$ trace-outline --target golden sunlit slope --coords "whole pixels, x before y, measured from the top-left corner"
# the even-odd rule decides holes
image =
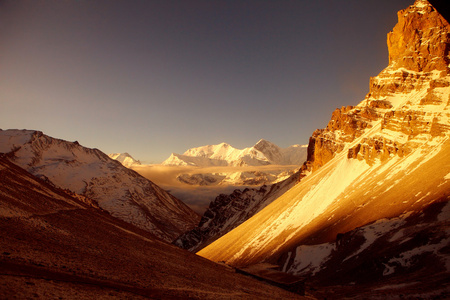
[[[423,156],[410,156],[404,159],[398,158],[371,167],[362,161],[339,156],[319,170],[305,179],[255,216],[234,230],[201,251],[198,254],[214,261],[223,261],[235,265],[247,265],[270,259],[275,260],[285,251],[299,244],[317,244],[336,239],[336,234],[344,232],[382,218],[397,216],[406,211],[418,210],[432,202],[450,196],[450,142],[445,140],[437,154],[427,154],[427,147],[418,149],[418,153],[424,151]],[[424,155],[429,160],[425,161]]]
[[[449,46],[450,25],[426,0],[417,0],[414,5],[398,13],[399,22],[388,36],[390,65],[376,77],[371,79],[370,91],[365,100],[355,107],[347,106],[335,111],[326,129],[316,130],[311,138],[307,165],[313,172],[294,187],[248,221],[202,250],[197,254],[215,261],[221,261],[240,266],[265,261],[275,261],[289,250],[301,244],[317,244],[334,240],[338,234],[383,218],[398,216],[407,211],[419,210],[433,202],[446,199],[450,194],[450,118],[449,102],[450,98]]]

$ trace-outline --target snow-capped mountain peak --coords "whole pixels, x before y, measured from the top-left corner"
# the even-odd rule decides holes
[[[141,165],[141,162],[138,160],[134,159],[131,155],[126,152],[124,153],[113,153],[108,155],[109,157],[118,161],[123,165],[126,167],[130,167],[138,165]]]
[[[252,147],[263,154],[271,164],[284,164],[284,159],[282,151],[282,149],[276,145],[266,140],[262,139]]]

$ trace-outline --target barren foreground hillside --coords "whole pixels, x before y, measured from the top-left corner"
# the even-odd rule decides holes
[[[96,207],[95,203],[88,199],[70,195],[41,181],[17,166],[2,158],[0,162],[0,235],[0,299],[26,298],[63,299],[103,299],[107,298],[136,299],[144,298],[165,299],[293,299],[302,297],[236,273],[232,270],[165,243],[147,232],[110,216]]]

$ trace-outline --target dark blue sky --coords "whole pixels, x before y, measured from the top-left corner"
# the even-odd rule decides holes
[[[396,12],[412,4],[412,0],[362,0],[233,1],[208,1],[62,0],[0,0],[0,128],[24,128],[41,130],[52,136],[68,140],[77,140],[84,146],[98,148],[105,152],[128,152],[136,158],[146,162],[159,163],[173,152],[181,153],[191,147],[227,142],[238,148],[250,147],[262,137],[284,147],[294,144],[306,144],[314,129],[325,127],[334,108],[359,103],[368,91],[369,77],[377,75],[388,63],[386,35],[397,22]]]

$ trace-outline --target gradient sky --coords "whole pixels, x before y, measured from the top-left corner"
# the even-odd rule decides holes
[[[36,129],[56,138],[79,142],[86,147],[98,148],[106,153],[126,152],[146,163],[158,163],[169,157],[172,152],[181,153],[192,147],[227,142],[237,148],[249,147],[263,137],[285,148],[293,144],[306,144],[314,129],[325,127],[335,107],[358,104],[368,92],[370,76],[375,76],[389,63],[385,36],[397,22],[397,11],[413,4],[414,0],[299,0],[293,1],[257,0],[249,1],[181,0],[177,1],[125,0],[0,0],[0,128]]]

